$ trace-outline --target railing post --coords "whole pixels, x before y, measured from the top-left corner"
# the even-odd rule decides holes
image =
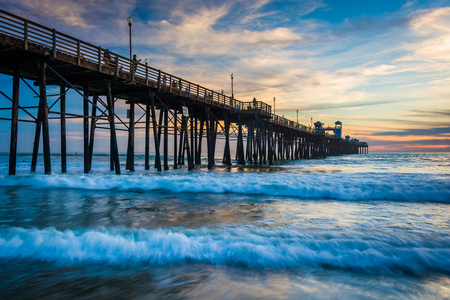
[[[178,83],[179,90],[179,94],[181,97],[182,93],[182,81],[180,77],[179,80],[179,85]]]
[[[102,69],[101,64],[101,48],[99,45],[98,50],[98,72],[101,72]]]
[[[159,92],[161,88],[161,70],[159,70],[158,73],[158,77],[157,88]]]
[[[80,65],[81,55],[81,47],[80,40],[77,40],[77,65]]]
[[[117,77],[119,74],[119,58],[116,54],[115,61],[115,73]]]
[[[53,46],[52,53],[52,57],[55,58],[56,58],[56,31],[54,28],[52,31],[52,40],[53,38],[52,45]]]
[[[27,50],[28,50],[28,20],[24,20],[24,49]]]
[[[196,100],[199,101],[199,86],[197,83],[197,95]]]

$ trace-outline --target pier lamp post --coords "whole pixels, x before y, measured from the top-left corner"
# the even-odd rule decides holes
[[[298,108],[297,110],[297,124],[298,122]]]
[[[274,106],[273,104],[274,108],[274,115],[275,113],[275,103],[276,97],[273,97]]]
[[[232,72],[230,76],[231,76],[231,87],[232,95],[232,99],[234,99],[233,83],[233,80],[234,76]]]
[[[130,60],[132,60],[132,45],[131,34],[131,30],[132,22],[133,20],[131,16],[130,15],[127,19],[127,20],[129,27],[129,36],[130,52]]]
[[[146,66],[148,65],[148,59],[147,57],[144,61]]]

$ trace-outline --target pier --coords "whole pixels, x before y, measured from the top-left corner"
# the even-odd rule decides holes
[[[2,10],[0,10],[0,73],[12,76],[12,97],[1,91],[0,110],[11,110],[11,118],[0,118],[11,123],[11,132],[9,158],[9,174],[16,174],[16,163],[19,121],[35,123],[32,158],[30,170],[35,173],[41,139],[42,143],[45,174],[51,174],[49,120],[57,118],[60,122],[60,137],[61,149],[55,152],[61,153],[61,172],[67,172],[66,156],[67,152],[66,119],[71,118],[83,119],[84,172],[88,174],[91,170],[96,131],[109,130],[111,169],[117,174],[121,173],[117,140],[117,131],[126,131],[128,135],[126,169],[134,172],[135,138],[137,130],[145,130],[145,169],[156,168],[160,171],[185,165],[191,170],[201,163],[202,155],[206,154],[208,168],[213,168],[216,162],[216,147],[223,144],[222,164],[232,166],[232,158],[240,165],[250,164],[269,165],[278,160],[322,158],[328,156],[363,153],[368,153],[368,144],[355,139],[343,138],[336,132],[337,126],[330,135],[330,128],[308,127],[272,113],[272,107],[261,101],[242,101],[152,67],[145,63],[137,63],[120,55]],[[66,95],[69,89],[77,93],[82,114],[66,112]],[[19,96],[21,87],[31,89],[36,96],[36,106],[20,106]],[[128,107],[128,116],[119,116],[114,108],[117,101],[124,101]],[[59,87],[59,93],[51,95],[47,93],[47,86]],[[154,146],[154,161],[150,162],[150,143]],[[25,112],[27,118],[18,119],[19,111]],[[169,165],[168,155],[173,156],[173,164]],[[33,108],[38,110],[36,115],[29,112]],[[217,143],[218,139],[223,139],[223,143]],[[32,86],[26,80],[33,81]]]

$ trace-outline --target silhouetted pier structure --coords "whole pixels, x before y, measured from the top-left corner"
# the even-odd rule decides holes
[[[145,169],[150,169],[150,144],[152,135],[155,152],[154,168],[169,170],[168,156],[173,155],[173,169],[186,163],[190,171],[201,163],[202,153],[206,148],[208,168],[214,167],[217,142],[218,137],[224,138],[223,165],[231,165],[233,156],[239,164],[273,164],[274,160],[317,158],[335,155],[365,153],[369,150],[367,144],[339,138],[289,120],[272,113],[270,105],[260,101],[244,102],[144,64],[136,63],[120,55],[7,12],[0,9],[0,73],[12,76],[12,98],[0,91],[2,95],[12,103],[11,107],[0,108],[11,110],[11,118],[0,118],[11,122],[9,174],[15,174],[19,122],[31,122],[36,123],[31,166],[31,172],[36,170],[39,145],[42,135],[45,174],[51,174],[49,127],[49,118],[60,119],[61,171],[66,173],[66,118],[83,118],[84,172],[88,173],[91,169],[96,129],[107,129],[110,133],[111,170],[121,174],[116,132],[121,129],[128,132],[126,169],[134,171],[135,131],[141,128],[145,129]],[[29,87],[39,100],[37,106],[25,107],[19,105],[19,94],[21,81]],[[83,114],[66,113],[66,94],[70,88],[78,93]],[[129,119],[125,121],[115,113],[114,106],[117,101],[125,101],[129,107]],[[58,95],[47,95],[47,86],[59,86]],[[27,119],[18,119],[19,109],[27,114]],[[48,97],[58,97],[49,107]],[[37,90],[23,79],[34,81]],[[36,116],[28,111],[33,108],[38,109]],[[234,145],[234,152],[232,157],[232,140]],[[138,110],[142,113],[137,119]]]

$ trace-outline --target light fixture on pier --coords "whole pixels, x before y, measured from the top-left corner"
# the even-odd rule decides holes
[[[129,35],[130,51],[130,61],[132,58],[132,50],[131,33],[131,28],[133,20],[131,16],[130,15],[127,19],[127,20],[129,27]]]
[[[234,75],[232,72],[230,76],[231,76],[231,87],[232,95],[232,99],[234,99],[233,83],[233,81]]]
[[[144,58],[146,59],[144,60],[145,62],[146,67],[148,64],[148,58]]]
[[[274,105],[274,115],[275,113],[275,103],[276,97],[273,97]]]

